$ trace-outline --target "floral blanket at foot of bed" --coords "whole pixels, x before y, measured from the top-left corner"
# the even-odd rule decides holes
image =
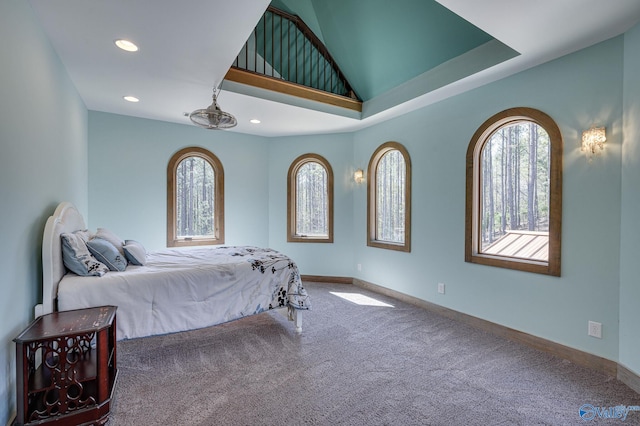
[[[251,265],[253,270],[265,274],[278,274],[282,272],[288,273],[289,276],[286,288],[282,285],[274,294],[268,309],[272,309],[287,306],[294,309],[310,310],[311,306],[309,298],[306,290],[303,286],[297,266],[289,257],[272,249],[267,248],[249,247],[244,246],[242,247],[221,247],[220,250],[230,249],[232,256],[239,256],[247,258]]]

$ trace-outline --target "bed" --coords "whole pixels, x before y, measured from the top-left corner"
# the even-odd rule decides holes
[[[63,261],[61,235],[86,229],[84,219],[72,203],[62,202],[46,222],[43,239],[43,303],[36,307],[36,316],[52,312],[106,305],[117,306],[117,336],[118,340],[184,331],[211,326],[274,309],[285,311],[298,332],[302,332],[302,311],[311,308],[308,295],[302,284],[296,264],[288,257],[274,250],[249,246],[229,247],[197,247],[170,249],[146,253],[146,263],[142,266],[129,264],[124,271],[111,271],[101,276],[78,276],[68,271]]]

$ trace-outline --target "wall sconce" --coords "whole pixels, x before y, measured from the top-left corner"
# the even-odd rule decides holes
[[[354,173],[354,181],[358,184],[360,184],[364,182],[364,171],[361,169],[357,169]]]
[[[604,144],[606,141],[606,136],[605,127],[592,127],[588,130],[583,132],[582,137],[582,143],[581,150],[585,152],[590,161],[592,161],[593,156],[601,153],[604,148]]]

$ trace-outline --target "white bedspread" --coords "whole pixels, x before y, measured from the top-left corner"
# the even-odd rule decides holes
[[[104,305],[117,305],[117,339],[123,339],[175,332],[211,326],[268,310],[287,306],[294,309],[310,309],[308,296],[302,285],[297,267],[290,258],[274,250],[251,247],[199,248],[169,249],[148,254],[146,266],[129,265],[125,272],[110,272],[101,277],[81,277],[69,273],[63,277],[58,289],[58,310],[69,310]]]

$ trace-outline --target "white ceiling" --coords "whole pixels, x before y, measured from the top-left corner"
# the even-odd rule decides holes
[[[191,123],[183,114],[210,105],[213,85],[219,84],[268,5],[270,0],[134,0],[29,0],[88,109],[184,124]],[[223,89],[218,99],[221,108],[236,116],[239,126],[228,131],[273,136],[344,132],[363,128],[545,62],[623,33],[640,19],[640,0],[481,0],[436,0],[441,4],[520,53],[517,57],[458,81],[362,119],[356,119],[241,94]],[[113,42],[120,38],[131,39],[141,48],[138,53],[126,53],[116,48]],[[131,104],[121,98],[127,94],[140,98],[140,103]],[[260,125],[249,124],[251,118],[261,119]],[[385,104],[384,99],[374,98],[375,104]],[[393,96],[389,92],[378,97]]]

